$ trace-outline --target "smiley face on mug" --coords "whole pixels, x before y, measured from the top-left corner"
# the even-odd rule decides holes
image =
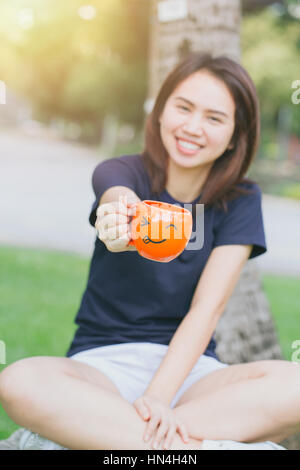
[[[160,244],[165,242],[172,237],[172,231],[170,230],[168,231],[169,228],[173,227],[173,231],[178,229],[174,223],[171,223],[164,226],[164,222],[163,218],[159,219],[159,217],[155,217],[151,219],[151,223],[144,215],[141,221],[140,227],[147,227],[147,234],[140,236],[145,244],[152,243],[156,244]],[[149,228],[150,230],[151,237],[155,238],[156,232],[163,233],[166,238],[162,238],[161,240],[155,240],[149,237]],[[174,239],[174,233],[173,236]]]
[[[148,259],[161,262],[168,262],[174,259],[183,251],[189,240],[192,228],[192,217],[191,212],[183,208],[170,204],[158,201],[147,200],[136,203],[136,215],[133,217],[131,225],[131,240],[129,243],[135,245],[139,254]]]

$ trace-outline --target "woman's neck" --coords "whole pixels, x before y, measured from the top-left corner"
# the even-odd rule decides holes
[[[211,163],[205,167],[202,166],[197,168],[183,168],[176,165],[169,159],[166,188],[169,194],[176,200],[183,202],[189,203],[196,199],[200,195],[208,174],[212,165]]]

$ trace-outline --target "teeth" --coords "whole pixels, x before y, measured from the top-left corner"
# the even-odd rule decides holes
[[[183,147],[187,149],[194,150],[198,150],[196,149],[201,148],[199,146],[182,140],[179,140],[179,144]]]

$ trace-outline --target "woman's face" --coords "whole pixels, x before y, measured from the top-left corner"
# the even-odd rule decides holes
[[[230,145],[235,125],[234,119],[235,113],[235,103],[226,85],[204,69],[191,75],[181,83],[177,87],[169,97],[159,120],[161,139],[170,157],[174,163],[182,167],[189,168],[212,164],[216,159],[222,155],[227,148],[232,148]]]

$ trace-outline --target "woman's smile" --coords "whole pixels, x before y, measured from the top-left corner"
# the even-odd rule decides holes
[[[192,155],[198,154],[196,153],[204,148],[204,147],[186,140],[179,138],[175,137],[176,142],[176,146],[178,151],[185,155],[194,156]]]

